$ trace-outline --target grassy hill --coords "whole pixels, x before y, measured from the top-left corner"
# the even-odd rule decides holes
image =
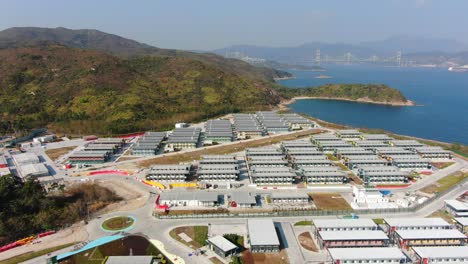
[[[175,121],[194,121],[226,113],[250,110],[267,109],[280,101],[281,97],[270,85],[268,77],[256,78],[217,67],[213,64],[183,57],[147,56],[124,59],[95,51],[69,48],[55,45],[7,49],[0,50],[0,112],[2,116],[0,124],[2,130],[15,129],[24,129],[45,125],[68,132],[83,133],[113,134],[152,129],[170,128]]]
[[[318,87],[298,88],[291,88],[277,87],[278,91],[286,98],[301,97],[310,97],[330,99],[339,99],[356,101],[393,104],[410,105],[414,104],[406,98],[400,91],[382,84],[327,84]]]

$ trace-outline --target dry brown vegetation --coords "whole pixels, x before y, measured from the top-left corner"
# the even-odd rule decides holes
[[[308,194],[311,196],[314,203],[319,210],[351,210],[352,208],[347,202],[341,195],[342,194],[333,192],[331,193],[314,193]]]
[[[54,161],[59,158],[59,157],[68,153],[77,147],[73,146],[69,146],[71,147],[66,147],[54,149],[49,149],[45,151],[46,155],[48,155],[50,159]]]
[[[467,178],[468,178],[468,173],[463,173],[465,172],[458,171],[443,178],[439,180],[435,183],[425,187],[420,190],[421,191],[425,193],[431,194],[439,192],[442,192],[457,184]]]
[[[242,260],[244,264],[285,264],[289,263],[287,255],[286,250],[282,249],[279,253],[253,253],[249,250],[245,250],[242,254]]]
[[[193,151],[186,153],[177,154],[173,155],[165,155],[158,157],[139,162],[139,166],[145,167],[149,167],[156,164],[177,164],[181,162],[187,162],[200,159],[202,155],[220,154],[219,155],[239,152],[244,150],[248,148],[260,147],[278,143],[282,141],[293,140],[309,136],[315,134],[321,133],[324,131],[317,129],[312,130],[305,130],[290,134],[263,138],[256,140],[245,142],[240,141],[236,144],[226,145],[221,145],[214,147]]]

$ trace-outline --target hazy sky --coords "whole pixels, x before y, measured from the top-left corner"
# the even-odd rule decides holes
[[[164,48],[195,49],[213,49],[235,44],[246,44],[276,46],[293,46],[313,41],[357,43],[361,41],[381,40],[394,35],[412,35],[456,39],[468,43],[468,0],[287,0],[236,0],[232,1],[214,0],[92,0],[0,0],[0,30],[15,26],[64,27],[76,29],[90,28],[112,33]]]

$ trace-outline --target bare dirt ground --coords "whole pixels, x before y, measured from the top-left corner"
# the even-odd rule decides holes
[[[332,193],[314,193],[310,194],[311,197],[317,208],[317,209],[326,210],[347,210],[352,209],[351,207],[347,202],[341,195],[340,193],[330,192]]]
[[[287,250],[283,249],[278,253],[251,253],[251,251],[250,250],[246,250],[242,253],[242,257],[243,263],[248,264],[285,264],[289,263],[286,251]]]
[[[143,206],[147,201],[149,197],[149,193],[141,191],[134,186],[130,184],[124,184],[127,183],[123,180],[100,180],[95,182],[113,191],[124,199],[122,201],[108,205],[107,207],[101,210],[98,214],[103,214],[112,212],[117,211],[129,211],[137,209]]]
[[[315,252],[318,252],[318,249],[310,234],[310,232],[303,232],[298,236],[298,240],[299,240],[301,246],[307,250]]]

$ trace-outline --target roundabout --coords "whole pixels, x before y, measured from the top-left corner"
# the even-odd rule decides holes
[[[130,216],[116,216],[104,220],[101,225],[101,229],[107,232],[111,232],[126,231],[131,230],[134,226],[136,220],[134,217]]]

